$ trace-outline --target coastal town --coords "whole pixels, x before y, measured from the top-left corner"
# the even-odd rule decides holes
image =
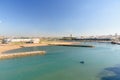
[[[69,35],[71,36],[63,37],[10,37],[0,36],[0,44],[12,44],[10,43],[15,44],[24,44],[22,43],[31,44],[37,44],[46,42],[55,41],[90,41],[105,42],[109,42],[119,44],[120,42],[120,35],[116,35],[118,34],[116,33],[113,35],[107,35],[93,36],[82,36],[78,37],[72,36],[72,34]]]
[[[9,50],[21,48],[26,47],[41,46],[53,45],[56,46],[56,45],[59,46],[72,46],[77,47],[77,46],[81,47],[79,46],[84,47],[94,47],[91,45],[76,45],[79,44],[82,42],[96,42],[105,43],[118,44],[119,46],[120,42],[120,35],[114,34],[116,35],[111,35],[95,36],[82,36],[78,37],[72,36],[72,34],[69,35],[71,36],[63,37],[9,37],[1,36],[0,39],[0,46],[1,50],[0,48],[0,53],[2,53]]]
[[[0,80],[120,80],[120,21],[120,0],[0,0]]]

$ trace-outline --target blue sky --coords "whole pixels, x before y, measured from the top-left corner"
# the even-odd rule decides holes
[[[0,0],[0,35],[15,36],[68,36],[69,34],[73,34],[74,36],[91,35],[106,35],[118,33],[119,35],[120,31],[120,0]]]

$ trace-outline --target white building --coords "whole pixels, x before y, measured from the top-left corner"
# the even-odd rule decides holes
[[[40,41],[40,39],[39,38],[27,39],[20,39],[16,38],[18,39],[5,39],[6,44],[7,43],[14,42],[19,42],[32,43],[39,43]]]
[[[2,44],[2,40],[0,38],[0,44]]]
[[[40,39],[36,38],[31,40],[33,41],[31,42],[35,43],[39,43],[40,41]]]

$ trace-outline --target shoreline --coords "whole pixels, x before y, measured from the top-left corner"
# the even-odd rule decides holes
[[[26,52],[16,53],[8,54],[4,54],[0,55],[0,60],[3,59],[18,58],[19,57],[29,56],[40,55],[45,55],[47,53],[44,51],[29,51],[31,52]]]
[[[52,45],[55,46],[61,46],[74,47],[87,47],[92,48],[96,46],[88,45],[73,45],[75,44],[67,45],[63,44],[61,45]]]
[[[0,47],[0,55],[5,53],[2,53],[10,50],[18,49],[26,47],[30,47],[39,46],[47,46],[47,44],[24,44],[20,45],[10,44],[1,44]]]
[[[57,41],[53,41],[51,42],[47,42],[49,43],[44,42],[46,43],[33,44],[0,44],[0,55],[5,54],[2,52],[5,52],[11,50],[22,48],[26,47],[30,47],[43,46],[49,46],[49,44],[60,45],[67,45],[76,44],[80,44],[80,42],[71,42]]]

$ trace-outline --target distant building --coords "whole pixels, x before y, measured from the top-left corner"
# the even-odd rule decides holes
[[[2,44],[2,40],[0,38],[0,44]]]
[[[0,36],[0,44],[2,44],[4,39],[4,37],[2,36]]]
[[[7,43],[18,42],[31,43],[39,43],[40,41],[40,39],[39,38],[27,39],[23,39],[19,38],[21,39],[17,38],[19,39],[15,38],[17,39],[4,39],[4,43]]]
[[[33,41],[31,42],[36,43],[40,43],[40,39],[36,38],[31,40]]]

